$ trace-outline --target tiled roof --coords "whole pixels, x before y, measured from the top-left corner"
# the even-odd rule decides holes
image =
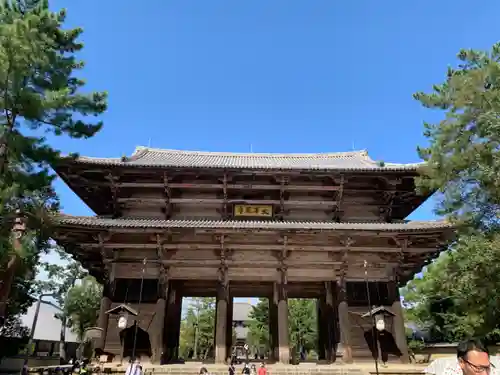
[[[353,230],[380,231],[427,231],[431,230],[451,228],[451,224],[444,221],[411,221],[395,223],[377,223],[373,222],[359,223],[348,223],[301,221],[246,221],[198,220],[167,220],[148,218],[131,218],[115,219],[95,217],[61,215],[57,218],[59,225],[75,225],[92,228],[128,228],[155,229],[178,228],[207,229],[238,229],[261,230]]]
[[[189,168],[253,169],[258,170],[325,170],[388,171],[416,170],[420,163],[408,164],[380,163],[372,160],[365,151],[360,151],[329,153],[296,154],[248,153],[210,152],[156,149],[145,147],[137,147],[132,156],[124,158],[106,158],[80,157],[75,160],[76,163],[91,164],[97,164],[105,166],[156,167]]]
[[[58,342],[60,341],[61,321],[55,318],[55,315],[61,312],[53,306],[42,300],[38,317],[38,323],[36,326],[34,334],[34,340],[54,341]],[[24,326],[28,327],[32,327],[32,325],[36,310],[36,302],[28,308],[27,313],[21,316],[21,321]],[[70,328],[66,328],[66,333],[65,338],[66,342],[79,342],[77,336]]]

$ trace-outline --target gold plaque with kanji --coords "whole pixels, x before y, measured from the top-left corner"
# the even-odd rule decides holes
[[[243,205],[237,204],[239,205],[234,205],[234,217],[273,217],[273,205]]]

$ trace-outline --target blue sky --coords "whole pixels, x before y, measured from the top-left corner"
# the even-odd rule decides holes
[[[93,139],[82,141],[57,138],[52,143],[65,152],[78,152],[83,155],[113,157],[131,154],[137,145],[150,145],[154,147],[211,151],[258,152],[325,152],[367,149],[373,159],[394,162],[417,162],[416,145],[424,143],[422,122],[440,119],[440,114],[422,108],[412,97],[413,92],[429,89],[443,80],[447,65],[456,63],[455,57],[460,48],[488,49],[499,37],[500,1],[482,0],[480,7],[466,0],[377,1],[373,0],[342,1],[326,0],[153,0],[143,3],[137,1],[51,0],[54,9],[65,7],[68,12],[68,26],[80,26],[85,30],[82,39],[86,46],[81,56],[87,65],[81,75],[88,81],[88,90],[107,90],[109,94],[109,110],[102,118],[105,123],[103,131]],[[91,214],[90,210],[59,181],[57,187],[65,213],[80,215]],[[432,202],[411,216],[415,219],[432,219]]]

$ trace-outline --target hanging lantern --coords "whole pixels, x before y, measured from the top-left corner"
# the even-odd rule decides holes
[[[106,312],[106,314],[113,315],[117,315],[119,316],[118,321],[118,327],[119,329],[123,329],[127,328],[128,320],[129,315],[136,316],[138,315],[137,311],[134,310],[134,309],[127,305],[122,304]]]
[[[128,314],[123,314],[125,315],[121,315],[118,320],[118,328],[121,329],[125,329],[127,326],[128,318]]]
[[[386,308],[382,306],[378,307],[373,307],[371,311],[361,316],[365,318],[370,317],[372,317],[374,321],[376,330],[380,332],[386,330],[386,319],[391,319],[394,317],[394,313]]]
[[[374,318],[375,318],[375,326],[378,331],[382,331],[385,330],[385,316],[382,314],[376,314]]]

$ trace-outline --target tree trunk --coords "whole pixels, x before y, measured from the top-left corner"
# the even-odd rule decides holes
[[[7,169],[8,159],[7,161],[8,139],[9,135],[13,132],[15,122],[15,118],[9,119],[12,115],[10,116],[6,114],[8,123],[4,134],[0,139],[0,176],[3,176]]]
[[[60,340],[59,345],[59,352],[60,364],[65,364],[67,357],[66,359],[65,341],[65,337],[67,320],[65,315],[64,314],[61,318]]]
[[[67,321],[67,317],[63,312],[61,316],[61,324],[60,335],[59,350],[60,364],[66,364],[67,360],[65,342],[65,337]],[[71,281],[71,282],[69,289],[65,292],[67,293],[75,286],[77,278],[75,276]]]
[[[20,259],[18,255],[12,255],[9,260],[9,261],[0,281],[0,327],[3,325],[7,316],[7,305],[10,293],[15,277],[18,266],[20,262]]]

